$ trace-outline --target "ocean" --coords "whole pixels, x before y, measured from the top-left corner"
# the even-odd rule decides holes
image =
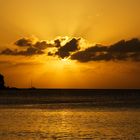
[[[104,106],[98,107],[90,106],[83,108],[84,104],[80,108],[80,104],[78,105],[74,103],[73,105],[62,103],[55,104],[41,105],[12,105],[0,106],[0,140],[140,140],[140,108],[136,108],[132,107],[132,108],[116,107],[110,108],[112,107],[102,107]]]
[[[11,89],[7,90],[1,90],[0,93],[0,140],[140,140],[140,90],[110,90],[74,89]]]

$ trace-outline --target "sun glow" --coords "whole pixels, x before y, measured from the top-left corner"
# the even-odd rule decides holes
[[[76,62],[71,60],[68,58],[61,59],[57,58],[57,60],[55,60],[54,67],[58,67],[57,68],[62,70],[66,68],[68,68],[75,69],[77,65],[76,66]]]
[[[62,63],[70,64],[71,62],[72,61],[68,58],[63,58],[65,59],[61,59]]]

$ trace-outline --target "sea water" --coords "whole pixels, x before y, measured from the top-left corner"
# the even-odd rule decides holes
[[[77,107],[69,108],[64,106],[59,108],[60,104],[56,104],[57,108],[39,107],[32,106],[8,107],[0,107],[0,140],[140,140],[140,109],[130,108],[114,108],[108,107],[110,108],[99,107],[101,108],[93,107],[81,108]]]

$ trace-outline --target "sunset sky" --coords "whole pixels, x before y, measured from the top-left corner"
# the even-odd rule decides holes
[[[34,87],[41,88],[140,88],[140,11],[140,0],[0,0],[0,73],[5,76],[6,86],[24,88],[31,87],[31,82]]]

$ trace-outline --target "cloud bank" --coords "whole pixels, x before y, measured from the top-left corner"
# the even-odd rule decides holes
[[[99,45],[93,46],[88,48],[83,51],[79,51],[70,56],[72,60],[77,60],[81,62],[98,61],[109,61],[114,60],[112,61],[122,60],[126,61],[127,60],[140,61],[140,40],[138,39],[132,39],[127,41],[123,40],[118,42],[110,46],[103,46]]]
[[[38,41],[34,42],[30,39],[28,38],[24,38],[17,40],[14,44],[19,48],[14,50],[13,50],[9,48],[6,49],[1,51],[0,54],[3,55],[12,55],[16,56],[20,55],[25,56],[30,56],[46,54],[46,55],[54,57],[58,57],[62,59],[67,58],[71,59],[72,60],[76,60],[83,63],[91,61],[126,61],[131,60],[136,61],[140,61],[140,40],[136,38],[127,41],[123,40],[109,46],[100,45],[98,44],[94,46],[87,46],[87,48],[83,50],[81,48],[80,44],[81,38],[72,38],[66,41],[65,38],[61,37],[63,38],[56,39],[48,43],[50,41]],[[55,51],[51,52],[51,51],[46,52],[46,50],[49,48],[55,48]],[[65,40],[65,44],[61,43]]]
[[[45,41],[38,41],[34,43],[33,42],[31,39],[25,38],[24,38],[17,40],[14,44],[20,49],[11,50],[13,49],[7,48],[4,50],[2,50],[0,54],[3,55],[13,55],[17,56],[18,55],[29,56],[38,55],[45,54],[44,50],[50,47],[53,47],[53,45],[48,43]],[[21,48],[25,50],[20,50]]]

